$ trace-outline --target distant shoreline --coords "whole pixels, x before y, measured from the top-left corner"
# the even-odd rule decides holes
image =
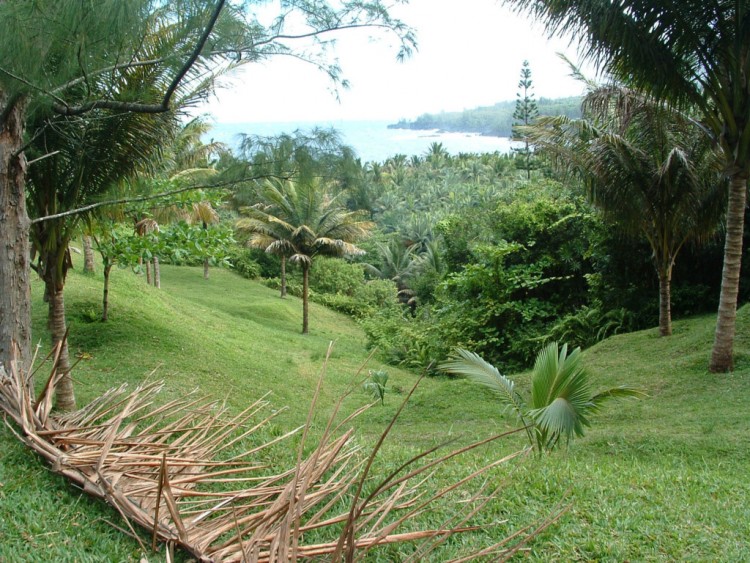
[[[382,162],[397,154],[422,156],[427,153],[433,143],[440,143],[450,154],[473,153],[511,152],[510,141],[505,137],[469,131],[451,131],[434,128],[425,129],[397,128],[389,127],[389,122],[385,120],[343,120],[322,122],[294,122],[216,123],[206,137],[207,141],[212,139],[223,142],[235,149],[239,148],[240,134],[249,134],[263,136],[273,136],[285,133],[292,133],[295,129],[309,130],[313,127],[334,128],[340,133],[343,142],[351,146],[363,162]]]
[[[462,134],[485,137],[507,138],[511,135],[504,135],[491,132],[466,129],[448,129],[429,127],[422,127],[417,125],[413,122],[407,122],[403,124],[399,122],[386,125],[386,129],[397,130],[426,131],[434,131],[436,135],[449,134]]]

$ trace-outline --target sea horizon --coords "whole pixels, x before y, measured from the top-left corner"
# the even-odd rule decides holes
[[[343,142],[352,147],[362,162],[382,162],[397,154],[424,156],[428,151],[432,143],[441,143],[450,154],[466,153],[511,152],[511,143],[507,137],[495,137],[472,133],[448,132],[437,130],[389,129],[388,125],[396,124],[395,120],[321,120],[319,121],[287,121],[215,123],[207,136],[216,141],[224,142],[234,149],[239,147],[242,135],[272,136],[284,133],[292,133],[296,130],[308,131],[316,127],[337,130],[341,135]]]

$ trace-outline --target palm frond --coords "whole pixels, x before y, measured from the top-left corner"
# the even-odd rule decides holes
[[[648,396],[642,389],[640,389],[628,386],[619,386],[598,393],[591,398],[590,402],[592,406],[592,412],[597,412],[601,405],[611,399],[624,398],[644,398]]]
[[[571,402],[562,397],[558,397],[548,405],[542,408],[530,410],[528,414],[533,419],[536,424],[537,429],[545,445],[550,441],[556,441],[558,437],[563,436],[569,441],[573,434],[579,436],[583,435],[583,426],[588,424]]]
[[[515,383],[510,379],[499,372],[496,367],[487,362],[477,354],[461,348],[455,350],[454,354],[439,366],[440,371],[465,377],[493,391],[499,398],[505,408],[512,408],[522,422],[525,410],[525,406],[522,398],[515,389]]]

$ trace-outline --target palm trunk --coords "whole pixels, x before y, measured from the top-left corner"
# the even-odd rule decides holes
[[[308,298],[309,280],[309,271],[310,265],[306,263],[302,263],[303,277],[303,323],[302,334],[308,334],[309,330],[309,302]]]
[[[209,279],[209,257],[205,257],[203,267],[204,265],[204,279],[207,280]],[[202,223],[202,227],[205,232],[207,229],[207,224],[204,220]]]
[[[147,285],[151,285],[151,261],[149,260],[145,262],[145,269]]]
[[[287,288],[286,265],[286,256],[281,255],[281,284],[280,297],[285,298],[287,294]]]
[[[154,287],[160,290],[160,270],[159,261],[158,257],[154,255],[153,258],[153,277]]]
[[[112,266],[108,261],[105,261],[104,268],[104,282],[103,295],[102,322],[108,321],[109,289],[110,274]]]
[[[85,274],[86,273],[92,274],[95,272],[93,248],[92,243],[92,239],[90,235],[83,235],[82,240],[83,245],[84,261],[84,266],[83,270]]]
[[[76,405],[72,379],[70,375],[70,368],[68,348],[66,337],[66,327],[64,297],[63,287],[50,287],[50,306],[52,321],[51,333],[53,346],[62,343],[56,372],[62,376],[55,388],[56,401],[56,409],[64,411],[74,410]]]
[[[18,368],[24,373],[28,373],[31,357],[30,267],[29,220],[26,209],[25,190],[26,159],[22,151],[25,115],[25,101],[9,99],[0,89],[0,325],[0,361],[8,370],[12,360],[16,360]]]
[[[669,336],[672,334],[671,311],[671,281],[672,267],[668,266],[665,268],[658,268],[659,288],[659,332],[660,336]]]
[[[742,253],[744,228],[744,218],[746,202],[747,178],[745,174],[735,173],[731,178],[726,224],[726,235],[721,289],[714,342],[711,355],[709,370],[714,373],[731,371],[733,367],[733,344],[735,332],[736,316]]]

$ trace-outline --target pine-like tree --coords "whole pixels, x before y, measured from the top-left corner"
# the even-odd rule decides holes
[[[527,133],[518,127],[523,126],[528,126],[532,124],[538,115],[538,110],[537,103],[534,97],[533,88],[533,84],[531,78],[531,71],[528,60],[524,60],[521,69],[515,110],[513,114],[514,121],[512,133],[512,139],[517,142],[523,143],[523,146],[512,148],[519,158],[520,163],[519,167],[526,170],[527,178],[530,178],[530,173],[534,166],[533,157],[533,148],[529,142]]]

